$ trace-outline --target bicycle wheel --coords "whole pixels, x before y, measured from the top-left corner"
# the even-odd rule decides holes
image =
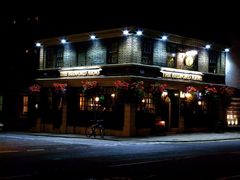
[[[93,134],[93,130],[91,126],[87,127],[86,127],[85,131],[85,135],[88,137],[91,137]]]
[[[103,126],[100,131],[100,134],[101,138],[104,138],[105,132]]]
[[[96,131],[96,135],[102,137],[100,138],[104,138],[104,128],[102,127],[98,127],[94,130]]]

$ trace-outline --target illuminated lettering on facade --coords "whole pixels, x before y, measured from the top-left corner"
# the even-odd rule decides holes
[[[162,68],[161,72],[163,73],[163,77],[165,78],[180,79],[188,80],[201,81],[203,80],[202,73],[198,72],[189,71],[185,70],[180,70],[169,68],[164,68],[164,69]]]
[[[84,69],[80,70],[72,70],[64,71],[60,71],[60,76],[63,77],[70,77],[85,76],[96,76],[100,75],[100,73],[101,69],[91,69],[89,70]]]

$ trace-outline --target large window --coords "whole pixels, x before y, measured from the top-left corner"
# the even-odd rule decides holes
[[[95,105],[96,105],[94,101],[94,98],[88,98],[84,97],[84,94],[80,94],[80,98],[79,103],[80,110],[89,110],[87,111],[93,110]]]
[[[63,66],[63,47],[59,46],[55,46],[57,47],[50,47],[46,48],[46,68],[50,68],[61,67]]]
[[[150,39],[143,39],[142,44],[142,57],[141,62],[144,64],[148,64],[152,65],[153,63],[153,41]]]
[[[118,50],[119,46],[118,45],[118,41],[116,40],[114,41],[112,41],[108,43],[107,56],[107,64],[117,64],[118,62]]]
[[[177,50],[177,45],[172,43],[167,42],[169,43],[166,44],[167,58],[167,67],[174,68],[176,68],[176,64]]]
[[[212,73],[217,73],[217,64],[219,56],[219,53],[217,51],[211,50],[209,52],[209,72]]]
[[[22,110],[23,113],[21,114],[25,114],[28,113],[28,96],[23,96],[23,112]]]

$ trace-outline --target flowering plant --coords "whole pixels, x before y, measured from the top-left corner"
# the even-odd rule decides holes
[[[225,86],[226,87],[222,87],[219,89],[219,93],[222,94],[226,95],[231,96],[234,94],[234,88],[229,87]]]
[[[129,82],[127,82],[118,80],[114,82],[114,85],[116,89],[119,101],[120,100],[124,100],[125,102],[129,102],[131,101],[137,103],[141,101],[144,95],[144,83],[143,81]]]
[[[157,116],[161,115],[161,110],[163,109],[164,103],[164,99],[162,95],[164,91],[167,87],[167,84],[155,83],[156,84],[151,84],[150,87],[150,92],[152,95],[153,104],[155,105],[155,111]]]
[[[33,85],[29,87],[30,92],[33,93],[39,93],[40,91],[40,87],[41,89],[40,85],[36,84],[33,84]]]
[[[205,86],[203,91],[203,95],[207,98],[206,99],[211,101],[212,100],[217,100],[217,99],[222,101],[225,105],[229,104],[231,100],[231,97],[234,93],[234,88],[228,87],[226,86],[218,88],[212,86],[208,87],[210,86]]]
[[[96,95],[98,93],[98,89],[99,90],[97,81],[84,81],[80,82],[82,83],[83,90],[81,91],[85,94],[83,95],[90,97]]]
[[[152,95],[156,96],[157,95],[162,95],[163,91],[167,88],[167,84],[163,83],[165,84],[156,83],[154,84],[149,85],[151,86],[150,89],[150,93],[151,91]]]
[[[53,83],[53,85],[55,89],[55,91],[56,93],[65,94],[66,90],[67,84],[57,83]]]
[[[192,86],[187,86],[186,89],[186,93],[194,94],[195,93],[198,91],[197,88],[196,88]]]

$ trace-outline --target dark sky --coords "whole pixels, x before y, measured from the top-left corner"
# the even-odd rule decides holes
[[[238,24],[239,20],[239,12],[237,4],[226,2],[217,2],[211,4],[209,1],[159,1],[155,0],[141,1],[103,1],[84,1],[70,0],[62,2],[54,1],[13,1],[9,0],[1,6],[0,18],[1,26],[0,31],[3,41],[1,50],[2,59],[0,63],[2,81],[8,81],[10,79],[18,85],[24,85],[29,79],[33,79],[37,63],[34,44],[36,40],[53,36],[62,36],[70,34],[113,28],[125,27],[130,25],[157,30],[168,33],[173,33],[194,38],[197,38],[211,42],[216,42],[226,44],[238,43],[240,40],[240,28]],[[12,74],[6,80],[5,73]]]
[[[7,11],[1,12],[5,23],[7,23],[5,31],[9,33],[16,33],[10,30],[17,29],[17,33],[26,34],[26,38],[37,38],[46,37],[54,35],[60,35],[105,29],[106,28],[115,28],[133,25],[171,33],[176,33],[182,35],[209,40],[217,41],[225,43],[227,41],[229,33],[236,34],[240,29],[238,24],[239,18],[238,12],[239,12],[237,3],[229,2],[211,2],[203,0],[199,1],[160,1],[154,0],[142,1],[131,0],[111,1],[107,0],[95,1],[91,0],[85,1],[70,0],[61,2],[55,1],[56,2],[46,1],[21,1],[21,2],[9,0],[2,8]],[[38,23],[25,20],[34,16],[39,16]],[[16,19],[16,25],[11,27],[11,20]]]

